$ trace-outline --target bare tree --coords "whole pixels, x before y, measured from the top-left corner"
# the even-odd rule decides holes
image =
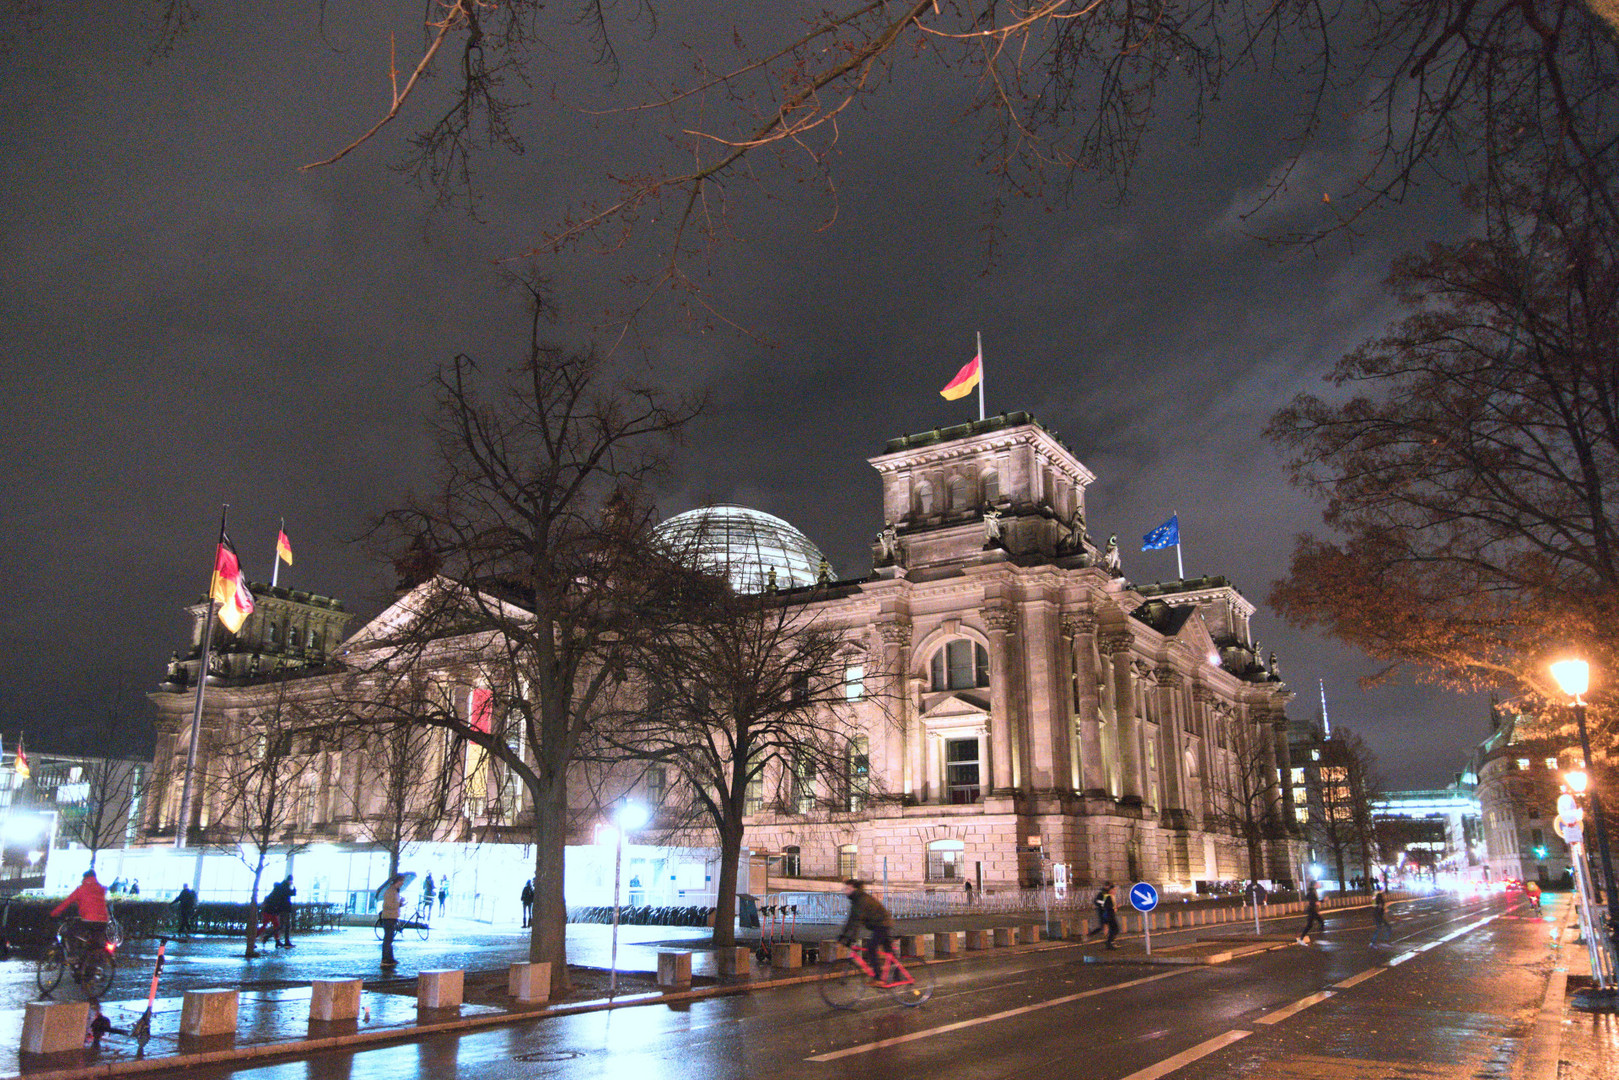
[[[1364,882],[1371,882],[1378,845],[1373,814],[1373,805],[1381,794],[1374,755],[1361,739],[1347,728],[1340,728],[1321,745],[1322,757],[1315,765],[1316,781],[1311,790],[1311,836],[1332,858],[1340,889],[1346,889],[1350,879],[1349,870],[1358,867]]]
[[[1619,613],[1619,523],[1612,510],[1619,498],[1619,370],[1619,218],[1588,164],[1548,156],[1473,194],[1483,222],[1479,237],[1399,260],[1390,281],[1412,311],[1387,334],[1345,357],[1328,379],[1355,396],[1330,400],[1303,394],[1273,418],[1268,435],[1289,453],[1295,482],[1323,501],[1325,522],[1339,538],[1300,537],[1287,580],[1277,583],[1270,600],[1293,624],[1322,629],[1386,662],[1385,676],[1401,667],[1450,686],[1523,692],[1561,703],[1545,669],[1546,650],[1575,647],[1609,675],[1596,679],[1591,718],[1601,724],[1613,715],[1605,694],[1619,668],[1610,628]],[[1618,175],[1612,147],[1600,172]]]
[[[1243,843],[1247,857],[1249,879],[1255,882],[1272,877],[1267,867],[1267,847],[1286,840],[1288,832],[1280,783],[1272,754],[1267,752],[1268,730],[1241,725],[1233,727],[1228,749],[1211,748],[1211,768],[1207,783],[1209,809],[1204,818],[1208,826],[1236,837]]]
[[[433,726],[407,722],[393,722],[367,733],[352,749],[360,755],[354,783],[347,791],[356,830],[389,854],[389,878],[399,871],[402,860],[416,843],[444,838],[450,822],[460,817],[454,813],[453,794],[456,775],[445,732]]]
[[[80,781],[84,797],[82,803],[70,803],[64,810],[59,827],[61,838],[77,843],[89,851],[89,868],[94,869],[99,851],[122,846],[127,833],[142,762],[113,755],[128,747],[135,737],[139,720],[125,686],[119,685],[99,722],[87,733],[101,753],[84,759]]]
[[[540,336],[548,311],[542,286],[529,281],[530,326],[527,353],[505,369],[488,369],[461,355],[437,375],[440,481],[433,492],[383,516],[373,534],[401,567],[421,579],[410,620],[356,657],[355,695],[380,705],[368,720],[438,727],[481,749],[525,794],[536,857],[531,959],[550,962],[557,991],[567,988],[563,859],[568,824],[570,773],[608,687],[643,628],[637,616],[649,512],[640,495],[641,485],[663,467],[667,448],[696,409],[633,380],[612,380],[601,356],[547,345]],[[443,693],[434,708],[419,708],[421,697],[389,695],[386,685],[426,675],[476,691],[476,697]],[[385,707],[401,699],[413,703],[408,716]]]
[[[778,803],[799,814],[823,808],[844,813],[867,794],[857,735],[846,718],[851,705],[865,695],[864,684],[846,680],[845,638],[817,621],[812,605],[822,591],[737,593],[723,576],[694,567],[685,553],[676,553],[677,564],[653,597],[658,633],[646,637],[630,658],[626,705],[598,730],[607,761],[637,761],[671,767],[685,799],[667,801],[663,825],[677,828],[695,819],[719,837],[720,855],[713,943],[720,947],[733,946],[737,877],[752,793],[775,783]]]
[[[245,957],[255,957],[262,876],[276,848],[290,857],[309,845],[298,837],[311,810],[304,797],[315,790],[302,783],[307,767],[307,754],[300,753],[313,722],[291,693],[289,678],[277,677],[272,684],[270,700],[226,732],[213,758],[217,764],[206,779],[211,792],[211,807],[217,818],[204,830],[205,846],[236,856],[251,872]]]

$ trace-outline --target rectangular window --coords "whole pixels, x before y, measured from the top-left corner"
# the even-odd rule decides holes
[[[1558,768],[1556,757],[1548,757],[1545,760],[1546,769],[1554,771]]]
[[[1516,762],[1517,769],[1521,771],[1525,771],[1529,769],[1530,765],[1529,759],[1525,758],[1519,758]]]
[[[780,873],[786,877],[799,877],[801,873],[801,852],[799,846],[789,846],[784,848],[781,857]]]
[[[850,665],[845,667],[844,674],[844,697],[846,701],[857,701],[864,698],[864,685],[865,665]]]
[[[961,850],[928,850],[927,855],[927,881],[961,881]]]
[[[981,791],[980,780],[979,743],[977,738],[948,739],[945,744],[946,756],[946,785],[947,801],[952,804],[967,804],[979,802]]]
[[[645,779],[646,796],[649,803],[655,808],[663,803],[666,793],[667,777],[665,768],[659,766],[648,769]]]
[[[846,809],[851,812],[858,812],[864,809],[869,796],[870,778],[869,740],[864,736],[859,736],[851,740],[848,759],[847,794]]]
[[[745,794],[745,813],[750,816],[759,814],[762,810],[764,798],[764,785],[762,776],[756,776],[747,782]]]
[[[858,877],[858,847],[854,845],[845,845],[839,849],[838,860],[838,878],[846,880]]]

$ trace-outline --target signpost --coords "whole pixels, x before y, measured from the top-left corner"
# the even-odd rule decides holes
[[[1144,942],[1146,955],[1151,956],[1151,940],[1150,933],[1151,913],[1159,903],[1158,893],[1154,886],[1144,882],[1139,882],[1130,888],[1129,897],[1133,907],[1143,915]]]

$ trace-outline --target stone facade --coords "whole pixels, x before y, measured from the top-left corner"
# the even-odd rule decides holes
[[[891,441],[871,462],[882,481],[882,520],[870,575],[782,593],[843,635],[847,706],[859,731],[840,787],[810,783],[799,799],[766,801],[764,790],[789,790],[791,778],[767,774],[748,824],[747,845],[796,877],[886,876],[891,884],[960,889],[965,880],[1000,888],[1041,881],[1051,862],[1067,864],[1073,882],[1150,879],[1168,891],[1190,891],[1198,881],[1246,878],[1248,849],[1216,812],[1241,754],[1262,761],[1272,804],[1283,805],[1290,768],[1285,707],[1292,693],[1259,654],[1249,631],[1254,606],[1222,577],[1137,586],[1125,576],[1115,540],[1100,544],[1088,532],[1084,502],[1094,474],[1030,415],[1019,413]],[[183,661],[159,694],[159,762],[145,833],[152,842],[172,835],[191,699]],[[203,760],[211,738],[265,707],[268,682],[260,675],[266,642],[249,623],[239,660],[208,691]],[[364,782],[337,747],[311,747],[306,771],[318,788],[300,833],[314,839],[349,838],[340,809],[357,801],[337,788]],[[1267,827],[1263,858],[1268,877],[1293,881],[1303,856],[1297,833],[1280,814]],[[486,839],[525,820],[521,798],[471,825]],[[342,645],[355,650],[409,608],[404,599]],[[318,697],[333,674],[313,662],[298,681],[297,695]],[[341,608],[309,600],[298,611],[324,628]],[[468,708],[474,690],[449,688]],[[458,819],[476,805],[461,798]]]

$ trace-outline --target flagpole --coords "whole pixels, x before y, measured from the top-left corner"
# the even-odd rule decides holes
[[[984,394],[984,372],[985,364],[983,354],[981,331],[976,332],[977,340],[977,350],[979,369],[978,391],[979,421],[983,421],[985,417]]]
[[[204,695],[208,673],[216,601],[214,594],[212,573],[207,593],[208,608],[205,620],[201,657],[199,665],[178,819],[176,825],[175,849],[184,849],[187,845],[187,836],[193,789],[193,780],[199,743],[200,725],[203,711]],[[218,538],[216,542],[216,565],[218,556],[218,548],[224,541],[229,504],[223,504]]]
[[[270,584],[272,588],[277,587],[280,558],[279,550],[280,538],[284,533],[285,521],[284,517],[280,519],[280,523],[275,550],[272,556],[272,576]]]
[[[1182,559],[1180,536],[1180,528],[1178,522],[1178,510],[1174,514],[1177,525],[1176,532],[1177,567],[1179,579],[1184,581],[1185,577]]]

